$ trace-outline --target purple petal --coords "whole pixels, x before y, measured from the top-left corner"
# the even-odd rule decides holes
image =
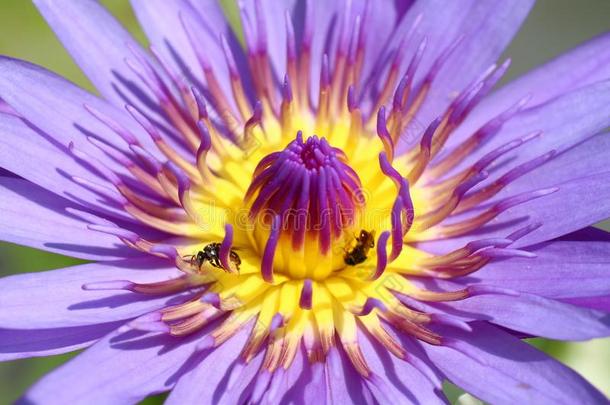
[[[463,331],[447,329],[441,333],[451,339],[450,347],[421,344],[430,358],[450,381],[482,400],[491,403],[513,404],[518,403],[535,403],[572,404],[576,403],[599,404],[608,402],[604,396],[577,373],[543,353],[505,332],[484,323],[474,323],[472,332],[468,333]]]
[[[230,405],[243,402],[251,395],[255,381],[260,373],[260,367],[263,361],[265,355],[264,351],[260,351],[250,362],[244,365],[240,362],[235,363],[231,368],[228,379],[224,382],[226,386],[217,403],[220,405]]]
[[[248,88],[249,82],[247,63],[243,49],[232,26],[226,18],[223,9],[218,2],[209,0],[187,0],[191,7],[195,10],[196,14],[193,18],[198,18],[205,32],[199,33],[204,36],[198,40],[203,41],[210,41],[201,48],[206,51],[208,55],[217,55],[210,52],[218,52],[219,58],[214,60],[210,56],[209,61],[214,67],[219,79],[226,80],[224,85],[228,85],[227,74],[228,70],[222,49],[216,48],[222,45],[219,43],[219,34],[225,36],[238,66],[237,66],[241,76],[241,80],[245,82],[247,92],[252,90]],[[187,65],[192,67],[197,65]],[[214,47],[215,51],[210,50]]]
[[[286,64],[286,51],[287,47],[285,15],[287,11],[297,18],[304,18],[304,10],[295,10],[296,0],[263,0],[259,2],[265,23],[266,39],[269,57],[277,77],[281,78],[287,73]],[[245,8],[254,25],[255,9],[255,1],[243,2]],[[336,2],[324,2],[327,3],[338,3]]]
[[[162,281],[179,276],[181,273],[168,263],[156,258],[145,258],[103,263],[92,263],[61,269],[36,273],[26,273],[0,278],[0,305],[3,309],[0,313],[0,327],[14,329],[39,329],[68,327],[98,324],[128,319],[156,310],[177,300],[178,296],[156,296],[144,295],[126,291],[86,291],[82,289],[83,284],[97,282],[124,280],[144,283]]]
[[[13,115],[17,115],[15,111],[5,102],[1,99],[0,100],[0,113],[3,114]]]
[[[327,377],[326,382],[326,391],[331,399],[330,403],[357,403],[361,402],[364,395],[368,394],[369,388],[364,384],[364,380],[356,371],[343,349],[340,347],[331,349],[327,358],[326,367],[326,373]]]
[[[304,370],[304,374],[307,378],[301,388],[302,395],[293,395],[288,399],[292,399],[292,402],[306,404],[314,403],[321,400],[319,398],[328,398],[330,394],[328,391],[329,388],[326,382],[330,378],[329,371],[320,363],[315,363]],[[372,394],[368,391],[363,391],[363,397],[361,400],[362,403],[373,403]]]
[[[197,45],[216,76],[224,94],[228,95],[232,94],[228,68],[220,40],[220,35],[224,35],[230,43],[235,57],[240,61],[240,65],[245,66],[246,62],[243,58],[243,53],[228,23],[218,2],[208,0],[191,2],[187,0],[152,0],[131,0],[132,6],[137,17],[151,44],[179,76],[201,83],[205,83],[202,66],[198,59],[181,20],[182,18],[197,37]],[[228,98],[233,102],[232,97]]]
[[[303,344],[303,350],[298,350],[292,363],[288,369],[282,369],[278,372],[275,373],[274,377],[270,382],[270,388],[267,397],[271,403],[279,401],[281,403],[290,403],[290,398],[295,398],[291,395],[295,392],[294,388],[304,382],[305,369],[310,368],[311,364]]]
[[[78,206],[25,180],[14,178],[0,177],[0,240],[89,260],[112,260],[143,255],[125,245],[116,237],[87,229],[89,222],[77,217]],[[86,214],[88,220],[105,221],[90,214]]]
[[[604,220],[610,217],[610,172],[604,172],[560,183],[551,182],[547,187],[557,187],[558,191],[516,206],[499,215],[491,224],[486,225],[474,232],[445,242],[454,246],[462,246],[470,240],[503,237],[515,231],[524,227],[525,223],[541,223],[542,226],[516,242],[512,247],[516,248],[528,246],[553,239],[571,232]]]
[[[136,136],[143,146],[152,151],[156,150],[151,139],[126,112],[118,109],[51,72],[33,64],[6,57],[0,57],[0,96],[26,120],[47,134],[53,137],[52,141],[64,148],[73,142],[77,148],[89,154],[119,173],[127,173],[124,168],[86,140],[86,136],[92,135],[124,151],[130,151],[121,137],[95,118],[83,106],[88,105],[112,119]]]
[[[555,240],[562,241],[572,241],[576,242],[581,241],[589,241],[610,242],[610,232],[605,231],[596,227],[592,226],[593,227],[586,227],[562,236]]]
[[[10,171],[0,167],[0,177],[8,177],[15,178],[19,178],[21,177],[17,175]]]
[[[412,7],[407,1],[395,1],[393,5],[389,4],[385,4],[379,7],[374,6],[370,7],[368,18],[364,19],[362,25],[363,32],[365,36],[365,58],[362,70],[363,77],[366,77],[372,73],[374,65],[381,57],[386,48],[384,45],[389,44],[394,38],[401,23],[406,11]],[[413,43],[411,47],[416,47]]]
[[[80,204],[85,203],[90,207],[95,207],[96,212],[104,212],[114,216],[125,216],[123,210],[105,201],[100,204],[100,195],[78,184],[72,180],[72,176],[90,180],[100,184],[106,184],[106,180],[101,178],[70,157],[66,145],[54,143],[50,137],[17,116],[0,113],[0,167],[5,169],[44,188],[65,198]]]
[[[456,140],[462,139],[465,134],[470,133],[490,119],[508,108],[518,100],[527,95],[531,95],[528,106],[537,106],[571,91],[610,77],[610,32],[582,44],[574,49],[531,71],[506,85],[483,101],[452,137]]]
[[[447,46],[463,36],[459,46],[446,61],[447,69],[441,69],[433,84],[424,104],[416,119],[422,123],[430,122],[444,110],[452,100],[451,95],[465,88],[467,84],[496,62],[515,34],[526,17],[534,1],[506,2],[501,0],[491,1],[473,1],[447,2],[441,0],[427,1],[416,1],[407,13],[394,36],[394,43],[398,43],[404,33],[408,31],[418,16],[422,15],[422,20],[417,30],[420,35],[428,37],[428,45],[415,80],[420,80]]]
[[[342,18],[346,16],[346,12],[348,1],[310,1],[306,3],[309,8],[302,9],[299,4],[294,10],[295,28],[298,39],[305,35],[302,31],[306,31],[307,23],[306,18],[310,18],[309,24],[311,30],[310,96],[315,103],[319,94],[319,81],[324,53],[328,53],[333,63],[339,37],[342,30]],[[351,19],[348,23],[348,31],[350,38],[355,38],[355,19],[358,14],[361,18],[361,29],[364,33],[364,41],[365,51],[362,72],[363,83],[372,74],[376,77],[373,67],[382,57],[387,58],[383,52],[391,41],[392,37],[402,16],[398,11],[395,4],[383,4],[383,6],[375,6],[371,2],[366,16],[366,2],[361,0],[351,1]],[[311,15],[306,17],[306,13]]]
[[[524,176],[511,183],[510,188],[510,192],[515,193],[531,189],[548,187],[549,184],[557,184],[568,180],[608,171],[608,165],[607,163],[610,159],[610,133],[604,133],[596,135],[577,145]],[[507,194],[506,192],[500,192],[497,198],[501,198]]]
[[[604,311],[602,312],[610,313],[610,294],[605,296],[594,297],[576,298],[572,298],[564,299],[565,302],[581,307],[585,308],[589,308],[595,310]]]
[[[290,367],[285,373],[285,381],[292,384],[278,388],[283,392],[278,392],[284,396],[275,395],[275,398],[268,398],[273,403],[306,404],[324,400],[328,401],[334,395],[341,394],[330,392],[331,388],[329,382],[335,382],[340,385],[339,381],[335,381],[336,376],[330,373],[329,364],[320,362],[309,362],[306,350],[304,346],[295,359],[297,363],[297,367],[291,371]],[[367,389],[365,393],[359,389],[354,394],[355,400],[349,401],[348,403],[355,401],[355,403],[371,403],[366,401],[371,397]],[[347,367],[346,372],[353,376],[353,368],[350,363],[344,363]],[[352,386],[359,386],[356,380],[345,381]],[[236,402],[225,402],[226,405]],[[341,386],[336,389],[342,390]]]
[[[101,94],[116,105],[121,107],[128,102],[142,108],[146,107],[146,99],[151,97],[151,92],[146,89],[125,62],[126,58],[134,58],[128,47],[142,51],[138,44],[121,24],[102,6],[97,1],[89,0],[63,3],[50,0],[35,0],[34,2],[40,12],[77,63]]]
[[[239,367],[237,361],[239,354],[246,342],[251,328],[245,326],[233,337],[219,346],[204,351],[194,356],[192,367],[181,376],[167,400],[166,404],[215,403],[226,391],[230,373],[234,367]]]
[[[467,166],[471,165],[487,153],[513,140],[535,132],[542,131],[542,135],[535,139],[528,142],[527,146],[517,149],[514,159],[502,167],[503,172],[534,158],[553,150],[561,153],[601,132],[610,126],[610,81],[601,81],[562,95],[545,103],[525,110],[519,113],[505,124],[503,128],[481,148],[471,154],[456,170],[460,170]],[[552,173],[548,173],[548,185],[571,178],[562,178],[566,171],[560,171],[556,178]],[[544,165],[538,170],[544,170]],[[520,179],[523,183],[528,181]]]
[[[487,320],[501,326],[531,335],[560,340],[586,340],[594,338],[610,336],[610,314],[598,311],[591,310],[530,294],[522,294],[515,296],[492,294],[485,294],[468,298],[464,300],[433,305],[444,312],[470,320]]]
[[[387,349],[382,346],[371,337],[361,333],[359,342],[366,361],[375,377],[365,380],[372,393],[380,403],[403,403],[444,404],[443,394],[437,391],[431,381],[422,374],[408,362],[397,358],[390,354]]]
[[[25,358],[55,355],[69,352],[81,349],[89,346],[107,334],[116,329],[123,323],[121,322],[109,323],[84,326],[49,329],[26,330],[8,329],[0,329],[0,361],[5,361]]]
[[[70,403],[137,403],[147,396],[169,390],[189,365],[188,361],[197,343],[208,330],[183,338],[177,338],[165,335],[155,335],[129,332],[122,334],[118,332],[109,335],[66,364],[44,377],[27,392],[21,403],[65,404]]]
[[[610,258],[607,254],[610,250],[610,242],[559,242],[546,243],[536,247],[532,251],[538,256],[534,258],[517,258],[489,263],[479,271],[464,279],[463,282],[474,283],[480,282],[486,285],[498,286],[526,293],[540,295],[545,297],[558,299],[567,298],[579,298],[610,295]]]

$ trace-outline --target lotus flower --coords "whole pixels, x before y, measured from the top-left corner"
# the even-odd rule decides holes
[[[610,335],[609,235],[590,226],[610,216],[609,136],[600,133],[610,125],[610,36],[604,34],[495,91],[510,62],[496,62],[532,6],[532,1],[245,1],[239,5],[243,37],[232,30],[217,2],[132,0],[134,10],[150,42],[150,49],[142,49],[102,7],[90,0],[71,1],[35,0],[37,7],[99,92],[95,96],[41,67],[6,57],[0,58],[1,136],[1,233],[3,240],[91,261],[86,264],[53,271],[9,276],[0,281],[1,358],[6,360],[88,349],[35,384],[24,396],[22,403],[135,403],[150,395],[169,391],[168,404],[303,403],[444,403],[442,384],[445,379],[490,403],[606,403],[607,399],[581,376],[520,339],[535,336],[561,340],[583,340]]]

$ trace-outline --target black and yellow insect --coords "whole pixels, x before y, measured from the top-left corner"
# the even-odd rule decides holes
[[[207,245],[201,250],[194,255],[190,256],[190,264],[200,269],[203,264],[207,261],[214,267],[222,269],[226,271],[230,271],[230,269],[225,269],[220,260],[220,253],[221,243],[215,242]],[[230,252],[229,259],[238,271],[241,263],[241,259],[237,253],[232,249]]]
[[[363,262],[367,259],[368,251],[375,246],[375,240],[374,242],[375,232],[373,231],[369,232],[365,230],[361,230],[359,236],[356,237],[356,243],[354,247],[349,250],[347,250],[344,256],[344,260],[345,264],[349,265],[354,266]]]

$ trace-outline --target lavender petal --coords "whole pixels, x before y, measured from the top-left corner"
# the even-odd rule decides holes
[[[481,322],[473,324],[473,331],[469,333],[462,331],[446,329],[442,332],[451,338],[450,346],[435,346],[421,344],[431,359],[450,381],[482,400],[493,404],[538,403],[559,403],[563,404],[580,403],[607,403],[606,398],[581,376],[569,368],[513,336],[485,323]]]
[[[509,83],[482,101],[455,134],[455,141],[462,139],[465,134],[471,132],[510,106],[517,100],[529,94],[531,98],[528,102],[529,107],[538,106],[564,94],[604,79],[610,78],[610,33],[606,33],[581,44],[575,48],[538,67]]]
[[[225,391],[231,369],[237,365],[239,354],[247,340],[251,328],[244,327],[234,336],[219,346],[195,355],[193,367],[181,376],[165,403],[169,404],[208,403],[216,403]],[[205,380],[205,384],[200,383]]]
[[[480,283],[499,286],[530,294],[534,294],[556,299],[593,297],[606,295],[610,295],[610,258],[608,254],[610,247],[610,242],[584,241],[580,242],[554,241],[535,246],[531,251],[538,256],[533,259],[515,258],[508,260],[489,263],[471,276],[463,280],[464,283]]]
[[[139,45],[124,27],[102,6],[97,1],[87,0],[65,3],[60,3],[50,0],[37,0],[33,2],[54,31],[64,46],[70,53],[76,62],[104,97],[120,108],[128,101],[140,108],[146,108],[146,98],[151,97],[151,92],[143,86],[137,86],[136,83],[140,83],[135,74],[130,70],[125,62],[125,58],[134,58],[129,47],[142,51]]]
[[[116,332],[109,335],[63,366],[46,375],[31,388],[21,400],[21,403],[36,403],[55,404],[78,403],[137,403],[149,395],[170,390],[183,373],[192,365],[188,362],[198,341],[210,330],[208,328],[183,339],[176,339],[166,335],[124,333]]]
[[[0,361],[6,361],[34,357],[47,356],[61,354],[81,349],[89,346],[107,334],[116,329],[123,323],[121,322],[114,322],[110,323],[102,323],[93,325],[47,329],[25,330],[27,329],[0,329]]]
[[[163,281],[181,274],[177,269],[163,261],[155,258],[133,259],[104,263],[92,263],[39,273],[27,273],[9,276],[0,279],[0,305],[3,309],[0,313],[0,327],[15,329],[38,329],[83,326],[128,319],[156,310],[176,301],[180,297],[176,295],[158,296],[148,296],[126,291],[107,290],[87,291],[82,289],[83,284],[119,280],[127,280],[144,283]]]
[[[0,183],[0,240],[89,260],[113,260],[130,257],[143,256],[141,253],[126,246],[116,237],[88,229],[88,222],[75,215],[79,206],[49,192],[25,180],[16,178],[2,177]],[[105,221],[91,214],[87,214],[87,220]]]

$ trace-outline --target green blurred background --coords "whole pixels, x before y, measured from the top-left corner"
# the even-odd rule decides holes
[[[512,58],[513,62],[507,79],[517,76],[560,53],[595,35],[610,29],[610,0],[539,0],[525,24],[506,54]],[[30,2],[25,0],[0,0],[0,53],[35,62],[67,77],[78,84],[93,91],[92,86],[74,63]],[[538,339],[532,343],[574,368],[610,397],[610,338],[581,343],[563,343]],[[63,355],[49,358],[42,358],[0,363],[0,405],[12,403],[30,385],[45,373],[69,359],[73,355]],[[40,271],[74,265],[76,260],[31,249],[0,243],[0,276],[22,272]],[[141,42],[145,44],[145,38],[138,26],[127,0],[101,0]],[[221,0],[229,11],[229,15],[234,15],[232,0]],[[460,393],[453,387],[446,388],[453,399]],[[144,401],[152,404],[162,402],[162,396]],[[607,225],[602,224],[606,229],[610,229]]]

